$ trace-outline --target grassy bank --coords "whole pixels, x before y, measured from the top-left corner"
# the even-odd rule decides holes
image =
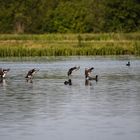
[[[124,55],[128,54],[133,55],[140,55],[140,33],[135,33],[123,34],[113,33],[111,34],[59,34],[54,34],[32,35],[28,35],[22,34],[24,35],[8,34],[1,34],[0,37],[0,57],[19,56],[19,57],[26,56],[60,56],[81,55]]]

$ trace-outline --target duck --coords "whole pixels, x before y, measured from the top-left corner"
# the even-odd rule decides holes
[[[25,78],[32,79],[35,73],[39,71],[39,70],[34,68],[34,69],[29,70]]]
[[[0,76],[1,78],[5,78],[7,73],[11,70],[8,68],[9,69],[4,69],[0,68]]]
[[[74,70],[76,71],[80,69],[80,66],[76,66],[71,68],[70,68],[67,73],[68,77],[71,75]]]
[[[127,62],[126,66],[130,66],[130,61],[128,61],[128,64]]]

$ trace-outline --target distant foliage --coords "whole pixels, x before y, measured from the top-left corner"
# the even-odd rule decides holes
[[[104,27],[105,31],[110,32],[126,32],[139,31],[140,29],[140,2],[139,2],[135,0],[106,0],[105,5],[105,10],[106,12],[104,16],[106,17],[104,18],[105,22]]]
[[[104,32],[133,32],[140,31],[140,2],[137,0],[0,0],[0,33],[88,33],[93,32],[91,33]]]

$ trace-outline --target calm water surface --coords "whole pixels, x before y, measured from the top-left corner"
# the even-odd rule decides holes
[[[122,57],[114,58],[109,57],[105,58],[101,57],[75,57],[65,58],[51,60],[43,59],[26,61],[22,60],[10,61],[6,61],[0,60],[0,67],[11,69],[6,79],[0,82],[0,140],[74,140],[140,140],[140,59],[133,57],[131,60],[131,64],[130,68],[125,65],[128,60]],[[92,75],[99,75],[99,82],[91,81],[85,86],[84,73],[84,68],[94,66],[95,68]],[[69,68],[76,65],[80,65],[81,69],[72,74],[72,86],[64,85],[64,81],[67,80],[67,72]],[[39,68],[40,70],[35,76],[33,80],[27,82],[24,78],[28,70],[33,68]]]

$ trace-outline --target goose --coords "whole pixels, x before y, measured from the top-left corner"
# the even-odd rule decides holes
[[[67,73],[68,76],[70,76],[74,70],[76,71],[80,69],[80,66],[76,66],[71,68],[70,68]]]
[[[1,78],[5,78],[7,73],[11,70],[8,68],[9,69],[4,69],[0,68],[0,76]]]
[[[29,70],[25,78],[27,78],[32,79],[34,74],[40,70],[34,68],[34,69]]]
[[[95,67],[92,67],[88,69],[86,67],[85,72],[85,79],[88,80],[93,80],[98,81],[98,75],[94,76],[96,77],[91,77],[90,75],[92,71],[94,68]]]
[[[76,67],[72,67],[68,70],[67,74],[69,78],[67,82],[66,80],[64,83],[66,85],[70,84],[68,85],[72,85],[72,82],[70,77],[73,71],[76,71],[80,69],[80,66],[74,66]]]
[[[91,77],[90,76],[90,75],[92,71],[94,68],[95,67],[92,67],[88,69],[86,67],[85,72],[85,78]]]

